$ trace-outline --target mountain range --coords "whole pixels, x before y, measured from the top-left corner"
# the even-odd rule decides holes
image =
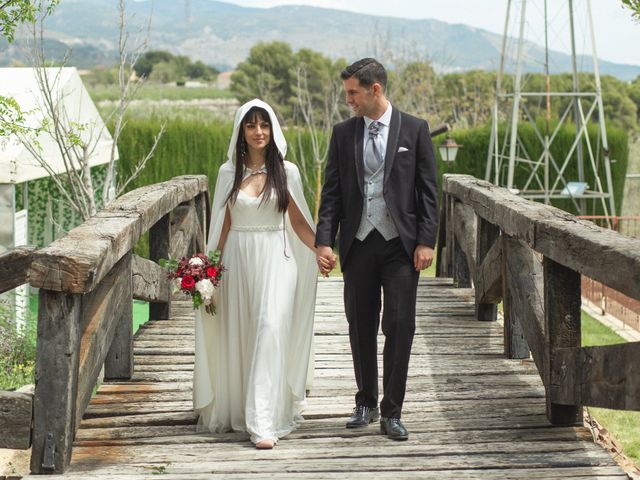
[[[375,56],[386,62],[413,60],[430,60],[437,70],[446,72],[476,69],[497,70],[500,57],[501,35],[463,24],[450,24],[436,20],[383,17],[332,9],[304,6],[284,6],[268,8],[249,8],[212,0],[143,0],[127,2],[128,29],[134,32],[130,41],[135,42],[136,32],[140,30],[152,12],[149,49],[165,50],[200,60],[223,71],[232,69],[246,58],[251,47],[257,42],[278,40],[288,42],[293,49],[310,48],[335,59],[341,57],[350,61],[365,56]],[[63,0],[47,21],[48,55],[55,58],[68,46],[72,47],[71,64],[83,68],[115,62],[118,22],[115,0]],[[631,80],[640,74],[640,66],[615,63],[599,60],[600,73],[614,76],[624,80]],[[544,48],[528,42],[523,69],[530,72],[541,72]],[[549,65],[552,73],[570,71],[571,57],[561,52],[549,51]],[[20,56],[19,46],[0,44],[0,65],[6,65]],[[592,71],[591,57],[578,56],[579,70]]]

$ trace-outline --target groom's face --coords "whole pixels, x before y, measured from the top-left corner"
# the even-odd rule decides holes
[[[361,85],[358,79],[353,76],[343,81],[346,102],[357,117],[368,116],[376,109],[377,99],[375,86],[376,84],[368,88]]]

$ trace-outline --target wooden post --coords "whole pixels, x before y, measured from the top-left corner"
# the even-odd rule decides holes
[[[477,215],[476,267],[475,271],[477,276],[482,263],[493,244],[497,241],[499,241],[500,229],[483,218]],[[497,321],[497,304],[483,304],[479,302],[479,297],[480,293],[476,287],[476,318],[480,321]]]
[[[446,233],[447,219],[446,201],[447,195],[443,193],[440,211],[440,215],[438,229],[437,247],[436,266],[436,277],[447,276],[446,266],[447,264],[445,259],[446,253],[446,243],[447,237]]]
[[[104,373],[105,379],[130,379],[133,374],[134,361],[133,352],[133,311],[132,268],[132,252],[129,252],[119,263],[117,268],[118,276],[117,282],[123,284],[116,287],[121,298],[114,298],[116,308],[113,314],[116,318],[117,324],[112,342],[106,357],[104,365],[105,369]]]
[[[72,445],[76,429],[75,420],[79,349],[81,296],[68,294],[41,289],[39,295],[39,310],[37,334],[36,368],[34,402],[34,424],[31,461],[31,472],[36,473],[62,473],[71,460]]]
[[[467,288],[471,287],[471,274],[469,270],[467,257],[460,243],[456,237],[455,230],[455,223],[463,220],[457,218],[455,205],[458,201],[451,196],[450,205],[450,218],[453,220],[450,222],[451,242],[448,244],[452,246],[452,275],[458,288]]]
[[[467,288],[471,287],[471,275],[469,269],[466,255],[461,247],[460,243],[454,237],[453,252],[454,259],[453,268],[453,277],[457,287],[460,288]]]
[[[190,247],[190,251],[194,253],[201,251],[198,244],[198,239],[200,235],[200,222],[198,216],[198,212],[197,205],[193,197],[189,202],[189,209],[194,212],[192,222],[193,224],[190,229],[192,233],[189,240]]]
[[[17,449],[27,449],[31,447],[31,431],[33,411],[33,393],[31,390],[34,385],[28,385],[21,388],[17,391],[0,391],[0,432],[4,432],[0,436],[0,448]]]
[[[551,371],[556,370],[561,366],[556,365],[555,350],[564,347],[579,347],[581,343],[581,314],[580,277],[579,273],[544,256],[543,262],[544,284],[545,335],[548,343],[546,369],[544,376],[546,391],[547,417],[553,425],[581,425],[583,422],[582,405],[564,405],[552,403],[551,398]],[[571,372],[576,378],[580,378],[580,372]]]
[[[160,219],[157,223],[153,225],[149,231],[149,256],[151,260],[157,263],[160,259],[169,257],[171,238],[171,232],[170,213]],[[149,303],[149,314],[150,320],[166,319],[170,319],[170,300],[166,302]]]
[[[195,199],[196,214],[197,220],[196,246],[196,250],[208,254],[206,246],[207,242],[207,234],[208,225],[206,222],[207,198],[205,194],[201,192]]]
[[[502,257],[503,306],[504,326],[503,330],[504,340],[504,353],[507,358],[514,359],[525,359],[530,357],[530,350],[521,323],[525,313],[515,308],[515,303],[513,299],[512,287],[514,280],[511,276],[507,263],[511,255],[509,244],[514,241],[504,234],[501,239],[503,252]]]
[[[454,232],[453,225],[455,220],[453,207],[454,201],[453,197],[449,195],[445,195],[445,203],[444,207],[446,212],[445,233],[446,239],[445,244],[446,246],[444,262],[444,272],[446,276],[453,276],[454,236]]]

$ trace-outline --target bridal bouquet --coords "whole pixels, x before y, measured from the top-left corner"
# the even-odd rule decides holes
[[[221,281],[222,273],[226,270],[220,259],[220,251],[210,252],[208,256],[202,253],[197,253],[190,258],[184,257],[180,259],[173,258],[160,260],[160,265],[169,271],[168,276],[173,281],[176,288],[182,291],[187,295],[191,296],[194,310],[204,305],[207,312],[213,314],[215,313],[215,301],[214,297],[215,291]]]

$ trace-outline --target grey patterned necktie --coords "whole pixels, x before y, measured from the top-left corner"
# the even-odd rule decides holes
[[[371,173],[375,173],[379,169],[383,162],[381,151],[379,147],[379,143],[376,141],[382,125],[376,121],[372,121],[368,127],[369,137],[365,146],[364,157],[364,162],[366,167]]]

